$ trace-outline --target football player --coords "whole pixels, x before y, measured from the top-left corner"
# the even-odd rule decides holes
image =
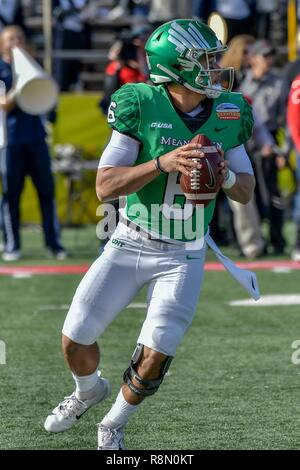
[[[194,136],[201,133],[220,146],[225,154],[226,162],[221,164],[220,170],[224,175],[223,189],[229,197],[244,204],[251,199],[255,183],[251,164],[243,146],[251,133],[253,122],[251,108],[241,95],[223,90],[220,84],[220,69],[216,61],[224,48],[210,28],[197,20],[179,19],[166,23],[155,30],[146,43],[146,50],[152,84],[126,84],[113,95],[108,114],[108,121],[113,130],[112,137],[101,158],[97,177],[96,188],[99,199],[104,202],[126,195],[126,206],[115,232],[103,253],[93,264],[79,285],[63,327],[62,348],[76,384],[75,392],[59,404],[45,420],[45,430],[57,433],[70,428],[87,409],[105,399],[110,391],[109,381],[101,376],[98,370],[100,356],[96,339],[132,300],[144,285],[148,285],[147,312],[131,362],[124,372],[123,383],[115,402],[98,427],[98,448],[102,450],[124,449],[124,428],[128,420],[138,409],[143,400],[157,391],[170,365],[178,345],[192,321],[198,300],[203,277],[206,246],[211,246],[229,271],[257,298],[258,289],[254,275],[237,273],[232,263],[223,256],[209,236],[208,228],[215,206],[214,199],[201,211],[202,219],[197,218],[200,212],[183,196],[178,179],[179,172],[189,175],[194,168],[201,170],[201,163],[188,157],[204,157],[200,144],[189,143]],[[200,221],[202,230],[196,232]],[[194,245],[195,240],[203,243]]]

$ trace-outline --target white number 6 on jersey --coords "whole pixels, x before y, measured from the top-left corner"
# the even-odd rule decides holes
[[[112,123],[115,122],[116,119],[115,114],[115,110],[117,106],[116,102],[112,101],[110,105],[108,110],[108,114],[107,119],[108,123]]]

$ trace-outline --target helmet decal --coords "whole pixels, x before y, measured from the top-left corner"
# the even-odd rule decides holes
[[[190,21],[188,31],[184,30],[181,25],[175,22],[172,22],[170,27],[169,32],[168,40],[176,45],[176,50],[182,54],[186,49],[195,48],[205,49],[210,48],[209,44],[202,35],[194,26]]]
[[[210,47],[209,43],[208,43],[200,32],[200,31],[195,28],[194,24],[190,23],[189,26],[188,31],[197,38],[198,38],[200,44],[200,48],[201,47],[205,49]]]
[[[195,63],[191,61],[186,59],[178,58],[178,61],[180,65],[181,65],[184,70],[189,71],[193,71],[196,64]]]

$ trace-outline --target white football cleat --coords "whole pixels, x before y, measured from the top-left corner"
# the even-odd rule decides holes
[[[295,248],[292,253],[291,256],[292,260],[298,262],[300,261],[300,250],[299,248]]]
[[[98,393],[92,399],[84,400],[85,401],[80,400],[75,396],[75,392],[70,396],[66,397],[52,412],[46,419],[44,425],[45,430],[49,432],[60,432],[65,431],[74,426],[85,412],[90,408],[106,399],[111,394],[111,388],[109,380],[100,378],[101,386]]]
[[[124,435],[123,428],[112,429],[99,423],[98,426],[98,450],[125,450]]]
[[[11,262],[19,260],[21,257],[21,251],[19,250],[14,250],[10,252],[4,251],[3,251],[2,255],[2,259],[5,261]]]

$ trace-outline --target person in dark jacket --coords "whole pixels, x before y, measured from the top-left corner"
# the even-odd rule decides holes
[[[26,175],[30,175],[38,194],[42,214],[43,226],[46,247],[58,259],[66,258],[66,253],[59,240],[59,227],[57,219],[54,198],[54,183],[51,169],[49,152],[46,142],[46,133],[40,117],[23,112],[17,105],[15,98],[11,61],[12,61],[12,48],[16,46],[26,48],[25,35],[19,26],[7,26],[2,32],[0,37],[2,57],[0,61],[0,78],[5,84],[7,93],[1,106],[7,114],[7,145],[1,149],[0,156],[3,196],[2,201],[2,216],[5,246],[2,258],[6,261],[13,261],[19,259],[21,255],[20,237],[19,230],[20,222],[19,205]]]

